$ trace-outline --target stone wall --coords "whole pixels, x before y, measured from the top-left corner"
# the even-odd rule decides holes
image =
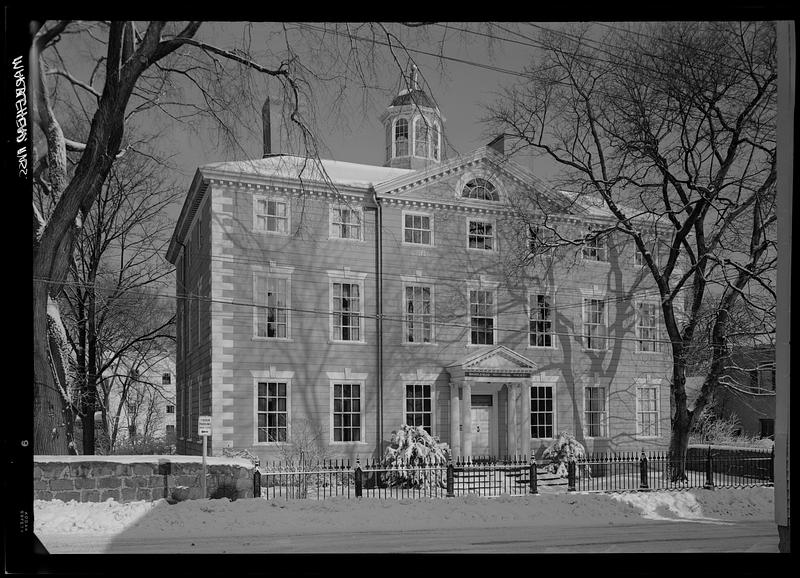
[[[109,499],[122,502],[142,500],[175,499],[197,499],[201,497],[202,461],[196,457],[182,456],[36,456],[34,460],[34,499],[88,502],[97,502]],[[253,481],[254,467],[246,459],[208,458],[207,463],[207,497],[253,498]]]

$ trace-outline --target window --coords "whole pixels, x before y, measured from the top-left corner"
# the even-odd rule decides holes
[[[285,199],[276,199],[257,196],[254,199],[255,227],[257,231],[271,233],[286,235],[289,231],[289,202]]]
[[[760,419],[760,437],[774,439],[774,419]]]
[[[490,345],[494,343],[495,312],[493,291],[489,290],[470,290],[470,343],[476,345]]]
[[[603,350],[607,347],[605,337],[607,332],[606,323],[605,303],[602,299],[584,298],[583,302],[584,332],[584,348],[591,350]]]
[[[394,139],[395,147],[394,156],[408,156],[409,152],[409,133],[408,120],[401,118],[396,121],[394,131]]]
[[[415,142],[415,146],[414,155],[419,157],[428,158],[429,156],[429,151],[428,147],[429,143],[429,131],[427,122],[423,117],[419,117],[414,120]]]
[[[468,248],[473,249],[492,251],[494,250],[494,223],[491,221],[484,221],[468,219]]]
[[[166,427],[166,435],[170,438],[174,438],[175,434],[175,425],[171,424],[167,424]]]
[[[775,391],[775,365],[765,365],[749,370],[750,390],[754,392],[761,393],[771,391]]]
[[[584,260],[603,261],[607,261],[607,254],[606,237],[595,237],[586,240],[583,246],[582,253]]]
[[[194,338],[194,345],[198,347],[200,340],[201,314],[201,309],[202,281],[202,277],[198,278],[196,291],[195,302],[195,320],[196,322]]]
[[[413,244],[432,245],[432,237],[431,216],[426,214],[408,213],[403,213],[404,227],[404,242]]]
[[[342,442],[361,441],[361,383],[333,383],[333,442]]]
[[[432,123],[430,128],[431,140],[431,146],[432,152],[431,156],[433,159],[438,161],[440,157],[439,134],[439,127],[437,123]]]
[[[174,414],[175,412],[175,405],[166,405],[166,413],[169,414]]]
[[[534,347],[553,347],[554,343],[553,336],[553,316],[552,299],[550,296],[542,294],[529,294],[529,346]]]
[[[406,384],[406,393],[405,424],[412,426],[422,426],[428,434],[432,434],[432,414],[431,385],[427,384]]]
[[[256,274],[255,279],[255,287],[257,308],[255,312],[256,320],[256,329],[255,336],[261,338],[270,338],[285,339],[289,338],[289,323],[290,313],[289,309],[290,289],[290,282],[288,278]]]
[[[641,386],[637,387],[636,398],[637,435],[645,437],[657,437],[659,433],[658,394],[658,388],[653,386]]]
[[[336,341],[362,341],[361,328],[360,324],[362,311],[361,283],[332,282],[332,339]]]
[[[491,201],[499,201],[499,196],[496,187],[488,180],[481,178],[474,178],[466,183],[462,191],[461,196],[467,198]]]
[[[549,385],[535,385],[530,388],[531,397],[530,402],[531,422],[531,438],[553,438],[554,420],[553,395],[553,387]]]
[[[605,387],[597,386],[587,386],[584,392],[584,410],[586,434],[587,437],[603,437],[607,436],[606,429],[607,416]]]
[[[288,388],[286,382],[271,381],[258,383],[257,402],[257,442],[287,442],[288,418],[288,398],[287,394]]]
[[[362,225],[361,210],[357,208],[332,207],[331,212],[331,238],[348,239],[361,240],[362,236]]]
[[[405,343],[431,343],[433,339],[433,320],[432,287],[428,285],[409,285],[404,287],[404,301]]]
[[[641,302],[636,304],[636,323],[637,351],[642,352],[660,352],[660,344],[658,338],[658,323],[659,315],[658,304],[652,303]]]
[[[162,385],[170,385],[171,383],[171,374],[167,372],[162,374]]]

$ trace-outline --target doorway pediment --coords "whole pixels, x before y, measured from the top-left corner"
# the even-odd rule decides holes
[[[521,377],[530,376],[537,368],[536,364],[526,357],[504,346],[489,346],[473,353],[472,353],[446,367],[452,378],[477,376],[500,377]]]

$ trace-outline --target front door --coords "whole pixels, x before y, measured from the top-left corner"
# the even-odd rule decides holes
[[[491,455],[490,437],[492,406],[492,395],[472,395],[471,415],[472,425],[472,456]]]

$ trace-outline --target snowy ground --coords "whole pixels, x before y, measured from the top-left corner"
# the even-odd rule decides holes
[[[240,499],[192,500],[172,505],[165,501],[120,503],[111,500],[100,503],[85,503],[37,500],[34,504],[34,531],[52,554],[60,545],[85,543],[104,544],[107,552],[113,544],[157,539],[163,542],[220,537],[246,536],[265,538],[348,532],[373,533],[415,530],[426,531],[450,529],[462,531],[472,528],[505,528],[623,526],[651,523],[655,520],[724,525],[733,525],[738,521],[768,522],[773,519],[773,488],[752,488],[612,494],[560,493],[520,496],[433,498],[412,499],[334,498],[323,500]]]

